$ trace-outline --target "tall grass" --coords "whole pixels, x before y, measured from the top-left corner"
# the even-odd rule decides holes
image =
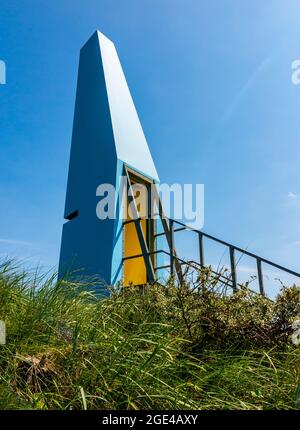
[[[294,409],[300,407],[300,350],[290,343],[291,323],[300,316],[300,293],[298,287],[284,288],[275,303],[243,290],[234,295],[224,294],[213,281],[208,270],[195,281],[178,286],[171,281],[165,286],[149,286],[142,292],[134,288],[112,290],[110,296],[100,300],[84,283],[62,280],[57,283],[55,275],[46,277],[23,272],[11,262],[4,262],[0,268],[0,319],[5,321],[7,329],[7,344],[0,347],[0,408],[23,409],[265,409]]]

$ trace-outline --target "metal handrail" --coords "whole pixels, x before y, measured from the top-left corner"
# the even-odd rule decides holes
[[[300,273],[294,271],[278,264],[257,255],[230,243],[217,238],[200,230],[198,230],[186,225],[181,222],[174,220],[172,221],[174,222],[185,227],[179,230],[190,230],[202,235],[210,239],[226,246],[234,248],[237,251],[249,256],[253,258],[260,259],[261,261],[262,262],[277,268],[281,270],[285,271],[290,274],[300,278]],[[176,231],[175,229],[174,232]]]
[[[164,253],[170,257],[170,264],[159,267],[156,267],[155,270],[169,267],[172,276],[174,272],[174,263],[175,259],[181,264],[188,264],[192,266],[192,264],[181,259],[176,255],[174,245],[174,233],[186,230],[192,231],[198,234],[199,242],[199,263],[192,261],[192,263],[205,268],[204,253],[204,243],[203,238],[207,238],[224,246],[228,247],[230,260],[231,274],[231,280],[233,290],[236,291],[238,287],[242,285],[237,282],[237,276],[236,269],[237,265],[235,259],[235,252],[239,252],[256,260],[258,280],[260,294],[265,296],[265,292],[263,278],[262,263],[266,264],[296,277],[300,278],[300,273],[294,271],[253,253],[211,235],[200,230],[195,229],[177,220],[165,217],[168,221],[169,225],[169,242],[170,252],[163,250],[148,252],[148,256],[160,253]],[[123,261],[136,258],[145,257],[143,253],[135,256],[124,257]],[[161,236],[166,236],[166,232],[153,234],[155,239]],[[138,221],[133,219],[131,220],[126,220],[122,225],[132,222]],[[178,228],[174,228],[174,224],[182,226]],[[213,271],[216,275],[220,276],[220,273]],[[142,219],[139,217],[138,222]],[[226,282],[221,280],[224,284]]]

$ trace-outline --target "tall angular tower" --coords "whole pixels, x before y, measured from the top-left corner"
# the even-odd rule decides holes
[[[111,184],[118,189],[125,167],[134,182],[141,182],[146,185],[158,183],[159,179],[132,99],[123,73],[114,44],[97,30],[80,51],[80,57],[75,109],[64,218],[68,221],[63,226],[59,267],[59,278],[67,272],[79,269],[86,275],[96,275],[107,284],[114,284],[120,280],[138,284],[147,282],[147,276],[144,259],[123,263],[124,256],[141,253],[140,244],[134,225],[129,223],[124,228],[121,215],[122,211],[121,203],[116,196],[114,204],[115,218],[100,220],[96,214],[96,207],[99,199],[96,195],[96,188],[102,184]],[[150,248],[152,226],[146,225],[141,225]]]

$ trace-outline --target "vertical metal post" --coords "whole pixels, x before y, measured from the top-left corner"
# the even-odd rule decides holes
[[[169,222],[169,227],[170,243],[170,247],[169,245],[170,251],[170,273],[172,277],[174,274],[174,223],[172,219],[170,219]]]
[[[155,227],[155,222],[153,218],[152,220],[152,195],[151,190],[152,186],[148,186],[146,187],[147,193],[147,217],[146,221],[147,229],[147,235],[146,240],[149,245],[149,252],[151,252],[155,251],[156,247],[156,243],[154,235],[155,233],[154,229]],[[156,261],[156,256],[157,255],[153,254],[150,257],[154,270],[154,274],[156,271],[155,272]]]
[[[162,203],[157,191],[156,187],[153,187],[153,195],[154,201],[158,203],[159,214],[162,224],[164,231],[165,236],[167,240],[169,248],[171,248],[170,239],[169,223],[168,223],[162,208]],[[184,280],[183,279],[183,275],[181,265],[177,257],[176,248],[175,250],[174,238],[173,240],[173,250],[174,264],[177,275],[180,282],[181,284]]]
[[[258,258],[256,260],[257,264],[257,268],[258,278],[260,294],[264,296],[265,296],[265,293],[263,279],[262,271],[261,260],[262,259]]]
[[[203,233],[199,232],[199,253],[200,263],[201,267],[204,267],[204,250],[204,246]]]
[[[230,258],[231,271],[231,275],[233,287],[233,291],[236,292],[237,290],[237,282],[236,269],[235,254],[235,250],[233,246],[229,246]]]

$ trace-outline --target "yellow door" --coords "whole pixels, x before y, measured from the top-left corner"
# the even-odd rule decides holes
[[[147,283],[147,273],[145,263],[143,257],[126,260],[124,262],[124,275],[123,277],[125,286],[132,284],[135,285],[139,285]],[[124,242],[123,247],[124,253],[124,257],[127,257],[142,254],[142,252],[135,224],[136,223],[132,222],[124,225]],[[147,215],[145,212],[145,208],[147,208],[147,193],[149,189],[145,183],[142,183],[143,187],[139,188],[138,205],[138,210],[141,217],[143,218],[140,222],[144,236],[149,247],[148,222],[151,222],[146,219]],[[130,212],[127,205],[126,212],[126,219],[131,220]],[[140,182],[135,178],[130,177],[132,185],[137,184]]]

